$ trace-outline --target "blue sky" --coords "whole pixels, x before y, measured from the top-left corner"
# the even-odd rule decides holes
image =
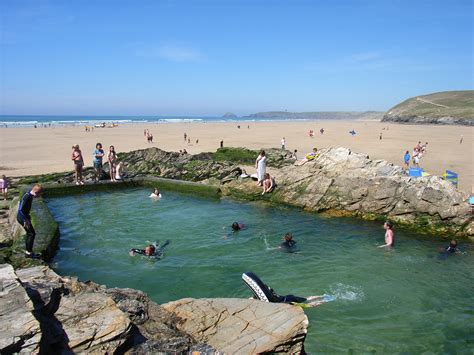
[[[89,115],[192,115],[220,116],[229,110],[239,115],[268,110],[311,111],[386,110],[408,97],[440,91],[473,89],[473,2],[452,0],[407,1],[387,0],[360,1],[246,0],[153,0],[77,0],[49,1],[0,0],[0,114]]]

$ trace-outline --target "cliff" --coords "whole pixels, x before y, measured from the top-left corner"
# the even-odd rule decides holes
[[[474,91],[470,90],[464,91],[452,91],[442,92],[410,98],[391,108],[383,117],[382,121],[387,122],[422,124],[441,124],[474,125]]]

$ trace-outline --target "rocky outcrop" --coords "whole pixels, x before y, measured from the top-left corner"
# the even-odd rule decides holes
[[[227,112],[221,117],[225,118],[232,119],[238,118],[238,116],[231,112]]]
[[[4,354],[18,352],[21,350],[25,352],[38,352],[41,336],[40,324],[32,314],[33,308],[33,304],[22,286],[18,280],[11,265],[5,264],[0,264],[0,271],[0,353]]]
[[[321,149],[318,157],[302,166],[290,166],[280,169],[277,176],[277,189],[268,198],[275,202],[301,207],[307,210],[319,212],[327,212],[337,215],[354,215],[366,218],[389,218],[399,223],[413,226],[425,232],[452,233],[460,236],[465,235],[473,237],[473,225],[470,206],[465,195],[448,182],[436,176],[413,178],[407,176],[402,168],[381,160],[372,160],[367,155],[355,153],[345,148]],[[234,181],[223,188],[224,193],[251,199],[255,199],[257,190],[251,182]]]
[[[301,308],[285,304],[274,304],[256,300],[240,299],[194,299],[188,298],[162,305],[165,309],[178,317],[177,327],[199,341],[209,344],[220,351],[231,354],[249,354],[281,352],[286,353],[300,353],[303,349],[303,344],[307,331],[308,319]]]
[[[25,352],[62,353],[128,353],[132,354],[155,353],[188,353],[196,351],[202,353],[253,353],[266,351],[289,352],[298,352],[302,349],[308,322],[301,308],[280,304],[271,304],[253,300],[230,299],[182,300],[161,306],[151,301],[145,293],[131,289],[109,288],[90,282],[83,283],[74,278],[59,276],[47,266],[37,266],[14,271],[10,265],[4,264],[0,266],[0,281],[3,285],[0,301],[0,353]]]
[[[468,119],[449,116],[437,117],[427,116],[392,114],[387,113],[383,116],[382,121],[385,122],[391,122],[409,124],[426,124],[449,125],[459,125],[474,126],[474,118]]]

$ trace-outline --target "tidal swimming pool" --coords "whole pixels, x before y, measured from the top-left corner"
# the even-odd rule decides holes
[[[145,291],[154,301],[161,303],[186,297],[227,297],[250,298],[251,293],[241,280],[241,272],[252,271],[279,293],[303,296],[329,294],[336,300],[305,311],[311,321],[304,347],[308,353],[349,351],[364,352],[444,352],[471,353],[474,348],[474,246],[466,241],[459,244],[464,254],[442,258],[437,249],[448,243],[428,237],[418,236],[402,230],[396,230],[396,247],[388,251],[375,247],[383,242],[384,231],[380,223],[347,218],[327,218],[293,209],[270,207],[255,203],[243,203],[228,199],[215,200],[165,191],[159,201],[149,200],[150,189],[138,188],[110,193],[95,193],[48,199],[48,205],[61,230],[60,250],[51,265],[62,275],[76,275],[82,280],[91,280],[112,287],[130,287]],[[127,253],[131,247],[141,248],[156,240],[163,242],[169,239],[171,243],[165,248],[162,260],[153,260],[139,256],[132,257]],[[287,230],[293,233],[299,252],[286,254],[277,248]],[[232,234],[230,227],[233,220],[246,223],[247,229]]]

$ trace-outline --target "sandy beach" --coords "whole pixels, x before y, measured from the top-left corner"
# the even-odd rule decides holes
[[[447,169],[459,173],[459,189],[470,193],[474,182],[473,171],[473,136],[474,128],[463,126],[406,125],[389,124],[375,121],[302,121],[280,122],[230,122],[214,123],[196,122],[186,123],[122,125],[114,128],[95,128],[93,132],[86,132],[84,126],[75,126],[39,128],[1,128],[0,174],[11,176],[20,176],[73,170],[70,158],[71,146],[76,143],[80,145],[84,156],[86,166],[92,166],[92,155],[96,142],[101,142],[107,150],[109,145],[115,145],[116,151],[121,152],[147,148],[153,146],[168,151],[178,151],[185,148],[191,154],[208,151],[216,151],[222,139],[226,147],[245,147],[253,149],[280,147],[281,138],[285,136],[287,149],[298,149],[298,157],[302,157],[314,147],[347,147],[356,152],[367,153],[372,159],[383,159],[398,165],[403,165],[403,156],[406,150],[412,151],[417,142],[428,143],[428,149],[420,164],[428,173],[440,175]],[[154,134],[154,144],[147,143],[143,131],[147,128]],[[184,142],[183,135],[185,131],[190,138],[191,143]],[[308,136],[309,129],[313,129],[315,133],[313,138]],[[353,129],[358,133],[354,137],[348,132]],[[326,131],[322,134],[318,131],[322,128]],[[463,143],[459,142],[463,135]]]

